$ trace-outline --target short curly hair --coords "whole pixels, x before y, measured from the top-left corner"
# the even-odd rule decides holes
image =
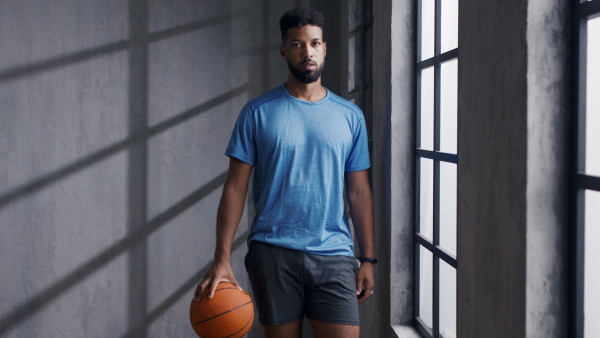
[[[324,17],[322,13],[318,11],[312,9],[296,8],[293,9],[288,11],[281,16],[279,23],[282,37],[282,40],[284,43],[287,37],[287,32],[290,28],[297,27],[302,27],[306,25],[312,25],[320,27],[323,32],[324,26]]]

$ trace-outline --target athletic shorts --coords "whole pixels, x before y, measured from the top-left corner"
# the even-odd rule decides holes
[[[359,315],[356,291],[356,273],[359,265],[355,258],[344,256],[329,256],[319,255],[293,250],[254,241],[249,244],[249,250],[245,258],[245,264],[249,277],[258,311],[260,323],[266,325],[278,325],[302,319],[306,314],[307,318],[325,322],[355,325],[359,325]]]

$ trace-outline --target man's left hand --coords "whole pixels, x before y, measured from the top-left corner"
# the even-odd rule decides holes
[[[367,262],[363,262],[360,267],[358,271],[356,277],[357,285],[357,295],[359,304],[369,299],[373,292],[375,286],[374,269],[374,264]]]

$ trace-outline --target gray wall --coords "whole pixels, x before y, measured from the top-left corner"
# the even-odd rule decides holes
[[[458,288],[457,292],[458,336],[463,337],[566,337],[567,297],[567,235],[568,101],[569,20],[568,2],[563,0],[495,1],[486,2],[461,0],[459,20],[459,51],[458,114],[459,118],[458,211]]]
[[[458,286],[458,334],[467,337],[478,335],[493,337],[523,337],[525,326],[526,217],[527,149],[527,83],[526,2],[500,0],[479,7],[471,1],[460,1],[459,42],[459,77],[458,84],[459,122],[458,151],[458,253],[459,267],[457,272]]]
[[[112,337],[125,336],[178,337],[193,336],[187,315],[193,289],[211,262],[214,245],[214,218],[228,162],[223,153],[238,112],[246,101],[286,80],[286,67],[278,55],[278,18],[284,11],[303,2],[273,0],[181,1],[59,1],[0,1],[0,249],[0,337],[56,337],[67,336]],[[239,281],[249,290],[242,258],[246,251],[244,240],[251,215],[249,211],[241,223],[232,260]],[[260,336],[257,324],[251,336]]]
[[[363,337],[395,337],[391,325],[406,324],[411,325],[413,318],[412,244],[413,232],[412,202],[414,157],[414,113],[413,98],[415,94],[413,89],[414,37],[412,30],[414,5],[408,1],[374,1],[373,13],[374,17],[372,57],[373,93],[371,110],[373,114],[371,136],[373,140],[372,159],[372,183],[374,195],[377,255],[381,260],[376,269],[377,285],[373,301],[364,304],[363,322],[374,323],[362,328],[361,333]],[[401,337],[415,337],[415,332],[403,331]]]

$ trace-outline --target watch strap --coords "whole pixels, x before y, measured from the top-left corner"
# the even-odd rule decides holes
[[[377,264],[377,259],[375,258],[365,257],[361,256],[357,258],[361,263],[366,262],[372,263],[373,264]]]

